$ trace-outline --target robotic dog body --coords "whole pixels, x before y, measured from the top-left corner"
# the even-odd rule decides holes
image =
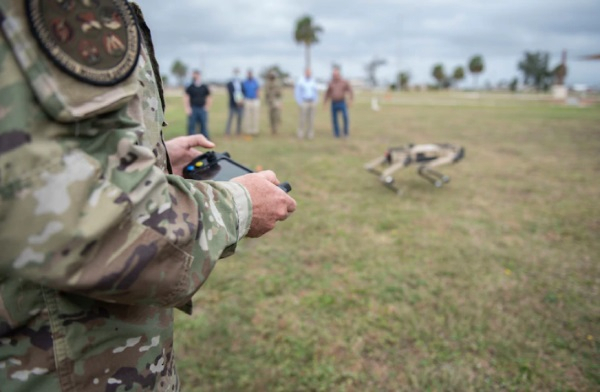
[[[365,165],[366,170],[378,175],[383,184],[397,192],[401,191],[394,185],[394,173],[399,170],[414,164],[418,166],[418,174],[436,187],[441,187],[450,181],[449,177],[433,169],[435,167],[456,163],[465,157],[465,151],[463,147],[449,144],[422,144],[416,145],[411,144],[399,147],[395,147],[388,149],[384,156],[376,159]]]

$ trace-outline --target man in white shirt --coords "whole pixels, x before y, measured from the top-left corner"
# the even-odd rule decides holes
[[[318,94],[316,81],[312,77],[311,71],[308,67],[305,71],[305,75],[298,80],[295,87],[295,98],[298,105],[300,113],[298,131],[298,138],[302,140],[305,136],[309,139],[314,139],[314,121],[315,109],[318,99]]]

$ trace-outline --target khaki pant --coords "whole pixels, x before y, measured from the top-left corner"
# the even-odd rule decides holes
[[[259,126],[260,104],[260,99],[246,99],[244,102],[244,118],[243,116],[244,124],[244,133],[251,135],[259,135]]]
[[[299,119],[298,134],[298,138],[302,139],[306,136],[310,139],[314,138],[314,120],[316,104],[313,102],[304,102],[299,105]]]
[[[269,106],[270,124],[272,133],[275,134],[278,132],[281,121],[281,101],[277,101],[270,103]]]

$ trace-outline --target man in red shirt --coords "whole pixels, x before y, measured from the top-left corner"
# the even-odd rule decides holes
[[[333,70],[332,79],[329,84],[324,101],[324,107],[326,107],[328,101],[331,100],[331,108],[333,123],[334,136],[339,139],[340,135],[338,120],[338,115],[341,111],[344,124],[344,132],[343,137],[348,137],[349,133],[348,108],[352,103],[353,97],[353,92],[349,82],[341,78],[340,69],[338,66],[334,66]]]

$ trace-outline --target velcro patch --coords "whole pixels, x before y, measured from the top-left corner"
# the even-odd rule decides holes
[[[136,67],[140,50],[140,34],[130,9],[125,0],[26,0],[26,13],[34,36],[47,56],[63,71],[80,81],[99,86],[113,86],[128,78]]]

